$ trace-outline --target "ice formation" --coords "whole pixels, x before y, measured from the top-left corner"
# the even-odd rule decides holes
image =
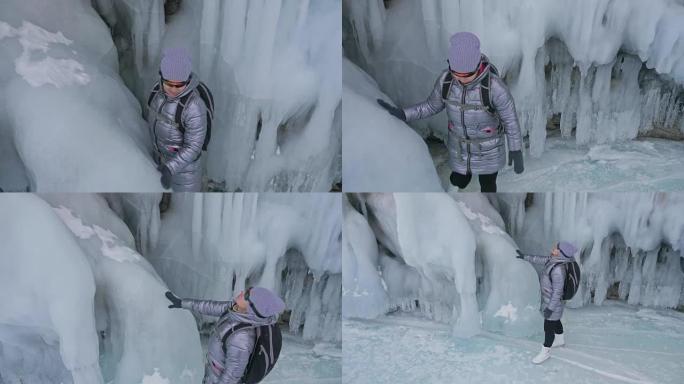
[[[307,340],[329,341],[339,343],[341,339],[341,291],[342,285],[341,242],[342,220],[340,196],[332,194],[268,194],[238,193],[234,194],[173,194],[169,208],[160,215],[157,196],[145,195],[112,195],[107,198],[120,212],[135,211],[135,215],[127,214],[126,220],[133,233],[146,234],[146,240],[139,242],[138,246],[147,250],[146,257],[173,291],[183,297],[227,300],[246,287],[258,285],[274,289],[284,297],[289,313],[289,329]],[[207,322],[216,320],[208,317]]]
[[[0,140],[2,147],[0,186],[3,190],[106,192],[160,191],[159,176],[151,157],[151,143],[143,117],[144,104],[157,76],[161,49],[173,46],[185,46],[193,52],[196,73],[211,87],[217,104],[210,148],[205,160],[209,177],[220,188],[229,190],[326,191],[341,180],[341,53],[340,0],[270,2],[261,0],[182,2],[179,12],[164,18],[164,1],[102,0],[55,0],[46,5],[41,1],[7,0],[0,7],[0,46],[5,52],[0,60],[3,107],[0,111]]]
[[[581,287],[575,298],[568,303],[573,307],[602,303],[607,299],[621,300],[628,304],[677,309],[684,304],[684,220],[680,217],[684,207],[684,196],[678,193],[590,194],[584,193],[498,194],[488,198],[480,194],[377,194],[347,195],[345,214],[343,302],[345,317],[376,318],[394,310],[419,311],[437,321],[450,323],[458,335],[472,335],[482,329],[510,335],[530,335],[540,329],[538,278],[532,265],[515,259],[516,248],[527,253],[545,255],[558,240],[572,241],[580,250],[576,256],[582,271]]]
[[[203,373],[202,351],[193,316],[183,311],[169,311],[163,293],[167,288],[148,262],[133,250],[133,238],[124,223],[108,208],[105,200],[95,195],[45,195],[42,202],[36,195],[4,195],[0,200],[2,216],[9,218],[0,225],[5,225],[0,256],[3,290],[3,307],[0,332],[0,378],[9,382],[54,383],[58,377],[59,382],[79,384],[104,383],[140,383],[144,376],[157,372],[167,378],[169,383],[194,383]]]
[[[424,142],[414,131],[397,119],[390,115],[376,103],[376,99],[390,100],[378,88],[377,84],[357,66],[348,60],[343,58],[343,95],[344,100],[343,109],[345,117],[343,121],[343,177],[345,181],[344,190],[352,192],[375,191],[389,192],[393,191],[412,192],[443,191]],[[398,172],[402,177],[396,177]]]
[[[578,256],[582,270],[582,280],[581,289],[570,304],[574,306],[581,306],[589,303],[600,304],[608,298],[624,300],[630,304],[671,308],[676,308],[684,304],[684,222],[680,214],[684,211],[684,196],[679,193],[652,193],[614,194],[590,193],[555,193],[528,195],[508,195],[501,202],[508,227],[521,248],[530,252],[546,253],[555,242],[562,238],[574,242],[580,249]]]
[[[502,218],[483,195],[449,195],[442,193],[412,194],[390,194],[348,195],[350,202],[345,212],[345,237],[343,259],[345,270],[343,286],[344,313],[346,317],[374,318],[397,308],[407,311],[417,310],[438,321],[451,323],[456,336],[471,336],[485,329],[512,335],[530,335],[541,320],[538,314],[539,295],[537,279],[533,270],[515,259],[515,244],[504,230]]]
[[[341,181],[341,49],[341,0],[294,1],[240,0],[226,2],[217,0],[183,1],[177,13],[164,18],[162,0],[144,1],[124,1],[98,0],[95,7],[112,29],[122,64],[122,76],[141,102],[145,102],[152,85],[157,79],[159,56],[164,47],[184,46],[192,50],[196,72],[212,91],[216,102],[216,114],[207,164],[209,177],[220,183],[225,182],[226,190],[269,191],[328,191],[333,184]]]
[[[118,77],[117,55],[106,26],[89,5],[81,1],[59,0],[36,6],[35,2],[12,0],[0,3],[0,46],[4,52],[0,60],[1,78],[0,139],[5,145],[0,161],[14,166],[3,169],[0,175],[0,188],[11,191],[31,190],[44,191],[148,191],[161,190],[154,164],[147,153],[148,139],[139,104]]]
[[[544,153],[548,121],[558,117],[562,137],[573,137],[578,145],[605,143],[634,138],[641,134],[665,131],[669,137],[681,137],[684,132],[683,101],[680,97],[684,83],[684,6],[681,2],[666,0],[647,1],[635,0],[620,1],[602,0],[570,1],[566,0],[542,2],[531,0],[513,2],[494,0],[460,2],[448,0],[424,0],[360,1],[344,0],[343,5],[344,51],[346,56],[366,70],[398,104],[407,105],[423,100],[430,91],[439,72],[446,67],[445,56],[449,35],[460,30],[473,31],[480,36],[483,50],[505,76],[515,98],[522,128],[529,136],[530,153],[537,157]],[[431,132],[442,138],[446,135],[445,114],[412,125],[423,133]]]

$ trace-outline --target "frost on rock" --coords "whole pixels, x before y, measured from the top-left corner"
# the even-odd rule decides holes
[[[470,30],[480,37],[483,51],[499,69],[512,91],[523,131],[529,135],[529,153],[538,158],[545,150],[548,121],[554,121],[564,138],[572,137],[578,145],[609,143],[665,131],[669,137],[679,138],[684,134],[684,102],[680,96],[684,82],[684,27],[681,21],[684,17],[684,4],[667,0],[646,1],[636,0],[616,1],[602,0],[582,2],[581,6],[570,0],[543,2],[532,0],[509,2],[490,0],[459,2],[448,0],[395,1],[385,2],[344,0],[344,52],[347,57],[368,72],[394,101],[402,105],[410,105],[425,99],[439,74],[446,66],[445,60],[449,36],[457,31]],[[429,132],[443,138],[447,135],[445,113],[411,125],[425,135]]]

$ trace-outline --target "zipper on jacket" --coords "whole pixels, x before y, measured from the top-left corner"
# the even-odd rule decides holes
[[[157,116],[155,116],[155,122],[153,126],[154,144],[156,148],[158,153],[160,153],[161,156],[161,151],[159,150],[158,141],[158,137],[156,133],[156,127],[159,119],[158,116],[160,115],[164,105],[166,104],[167,100],[166,96],[162,94],[163,98],[162,102],[157,112]]]
[[[462,89],[461,108],[461,118],[464,135],[466,140],[469,140],[469,138],[465,124],[465,111],[463,105],[465,105],[466,97],[466,86],[459,83]],[[466,162],[467,167],[466,168],[466,174],[471,173],[470,166],[471,155],[470,150],[470,143],[466,143],[466,151],[467,155]]]

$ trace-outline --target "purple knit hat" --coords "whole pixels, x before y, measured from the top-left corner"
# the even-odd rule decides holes
[[[167,80],[176,81],[187,81],[189,78],[192,71],[192,63],[191,58],[187,50],[183,48],[171,48],[164,51],[160,66],[160,70],[163,78]]]
[[[457,32],[450,38],[449,61],[450,69],[455,72],[468,73],[473,72],[476,70],[481,59],[480,42],[478,38],[475,34],[468,32]]]
[[[567,257],[573,257],[577,251],[577,248],[572,244],[568,242],[564,241],[560,241],[558,244],[558,248],[563,255]]]
[[[249,291],[249,296],[247,300],[250,305],[250,311],[259,317],[264,318],[280,314],[285,308],[285,304],[282,299],[268,289],[261,287],[252,287]]]

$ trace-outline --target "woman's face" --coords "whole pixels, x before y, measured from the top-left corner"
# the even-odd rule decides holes
[[[176,97],[182,93],[185,89],[187,82],[178,82],[176,81],[162,80],[164,92],[170,97]]]
[[[234,301],[237,306],[239,311],[242,312],[247,312],[247,308],[249,307],[249,303],[245,300],[244,295],[244,291],[242,291],[237,295],[239,296],[236,296]]]
[[[560,254],[560,250],[559,252],[558,246],[559,245],[555,244],[551,251],[551,256],[556,257],[558,257]]]

